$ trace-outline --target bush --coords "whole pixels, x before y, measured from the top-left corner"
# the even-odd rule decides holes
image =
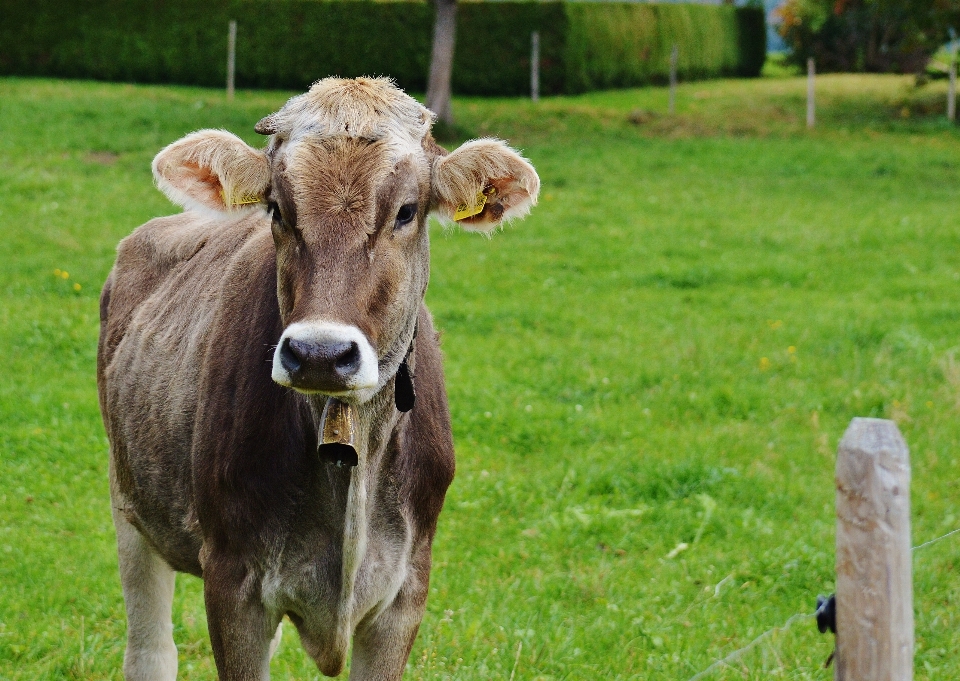
[[[89,0],[0,0],[0,74],[215,86],[225,83],[227,22],[234,18],[238,23],[236,83],[242,87],[302,89],[321,76],[389,75],[408,91],[425,90],[432,36],[433,6],[423,2],[330,2],[310,0]],[[671,45],[680,46],[679,74],[684,79],[758,74],[765,52],[765,25],[746,9],[723,6],[636,4],[630,3],[490,2],[459,5],[453,88],[459,94],[516,95],[529,93],[530,34],[535,29],[541,34],[541,93],[550,94],[663,82],[667,79]]]
[[[930,56],[946,38],[946,27],[957,21],[960,5],[957,0],[845,0],[839,3],[832,0],[788,0],[777,10],[781,21],[779,31],[792,50],[791,57],[797,64],[803,65],[808,57],[814,57],[818,71],[835,71],[920,73]]]

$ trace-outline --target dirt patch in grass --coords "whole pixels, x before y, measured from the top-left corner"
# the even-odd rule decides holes
[[[106,166],[111,166],[115,164],[119,158],[119,154],[107,151],[90,151],[84,155],[84,159],[86,162]]]

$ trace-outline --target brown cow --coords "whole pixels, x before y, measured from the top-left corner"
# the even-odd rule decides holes
[[[539,180],[531,165],[499,140],[474,140],[448,153],[433,142],[430,112],[384,79],[324,79],[257,124],[256,131],[270,136],[266,149],[257,151],[226,131],[196,131],[162,150],[152,164],[158,185],[185,213],[148,222],[120,243],[116,264],[102,292],[98,379],[101,408],[111,447],[110,481],[129,633],[123,669],[127,679],[175,679],[178,664],[170,617],[175,570],[203,577],[210,636],[221,680],[268,679],[270,658],[284,614],[295,624],[304,646],[326,676],[340,674],[352,638],[351,679],[399,679],[424,612],[436,521],[454,472],[454,454],[437,335],[423,302],[429,274],[428,212],[484,232],[527,212],[537,199]]]

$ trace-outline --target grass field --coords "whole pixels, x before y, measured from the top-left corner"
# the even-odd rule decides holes
[[[666,91],[646,89],[542,100],[459,100],[459,132],[505,136],[531,157],[543,180],[542,201],[530,218],[489,239],[436,229],[429,303],[442,330],[459,468],[437,532],[430,602],[407,672],[411,679],[686,679],[796,613],[812,612],[816,595],[833,590],[833,472],[835,447],[851,416],[895,418],[912,448],[914,544],[960,527],[960,236],[960,134],[942,120],[944,86],[940,82],[918,89],[900,77],[831,76],[819,79],[819,128],[803,129],[804,80],[789,77],[687,84],[680,87],[677,116],[666,116]],[[146,219],[175,211],[152,186],[148,163],[159,148],[196,127],[224,127],[259,145],[252,125],[291,93],[241,92],[230,106],[217,91],[0,78],[0,604],[0,679],[119,679],[125,627],[107,491],[107,450],[96,401],[94,374],[98,294],[119,239]],[[915,553],[916,679],[960,679],[960,536]],[[768,639],[710,679],[831,679],[823,664],[833,644],[805,619]],[[199,580],[179,578],[174,623],[182,679],[214,679]],[[277,679],[317,678],[290,626],[271,669]]]

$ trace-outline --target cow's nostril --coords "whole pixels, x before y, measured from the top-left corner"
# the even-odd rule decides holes
[[[337,358],[335,365],[336,370],[340,375],[352,374],[358,371],[361,361],[360,348],[356,342],[351,342],[346,351],[341,353]]]
[[[285,338],[281,344],[280,353],[280,360],[283,368],[291,374],[297,373],[301,368],[304,357],[306,353],[297,352],[300,348],[294,347],[295,340],[293,343],[290,338]]]

